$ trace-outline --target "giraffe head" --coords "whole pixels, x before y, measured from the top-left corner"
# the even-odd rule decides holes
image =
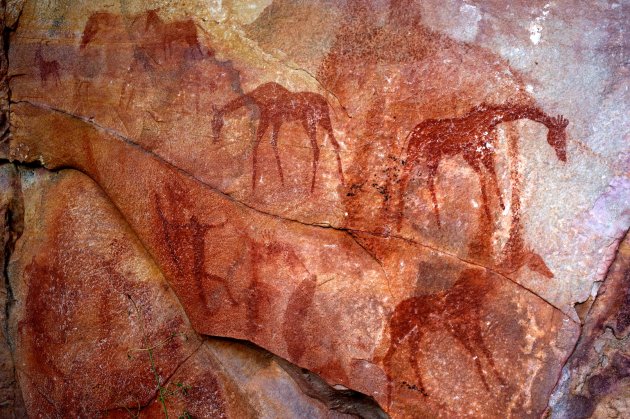
[[[222,112],[214,105],[212,105],[212,121],[213,141],[218,142],[220,138],[220,134],[224,124]]]
[[[551,119],[547,126],[548,128],[547,141],[554,149],[559,160],[565,163],[567,159],[566,150],[566,145],[567,141],[565,129],[570,122],[561,115],[559,115]]]

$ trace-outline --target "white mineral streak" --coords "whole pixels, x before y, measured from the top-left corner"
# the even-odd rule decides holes
[[[460,17],[459,15],[460,21],[459,39],[463,41],[473,41],[476,37],[478,30],[479,22],[482,17],[477,7],[466,3],[459,7]],[[454,37],[458,39],[458,36]]]
[[[576,220],[575,228],[581,230],[579,236],[580,241],[589,240],[594,236],[598,236],[607,239],[608,244],[600,250],[601,260],[596,272],[596,281],[603,280],[610,264],[615,257],[617,248],[624,234],[630,227],[630,178],[626,176],[619,176],[612,179],[605,191],[595,202],[591,209],[584,214],[583,218]]]
[[[208,0],[207,3],[209,13],[212,19],[217,22],[221,22],[225,21],[227,17],[227,13],[223,6],[223,0]]]
[[[529,26],[530,38],[531,42],[536,46],[541,40],[543,29],[543,23],[548,15],[549,11],[550,4],[548,2],[543,8],[541,14],[532,21]]]
[[[267,7],[272,3],[272,0],[226,0],[226,5],[230,11],[230,17],[236,20],[241,24],[246,25],[255,21],[265,9]]]
[[[548,357],[548,354],[537,346],[536,342],[544,339],[547,333],[551,331],[546,328],[546,325],[539,325],[536,320],[536,315],[532,312],[532,308],[528,305],[526,309],[530,327],[528,329],[527,340],[529,344],[527,349],[527,353],[531,353],[535,352],[535,357],[529,358],[527,368],[528,369],[527,380],[524,386],[522,394],[526,396],[527,400],[524,406],[527,409],[531,408],[531,404],[532,400],[530,395],[535,393],[534,386],[539,372],[545,365],[545,361]],[[556,357],[562,353],[556,350]]]

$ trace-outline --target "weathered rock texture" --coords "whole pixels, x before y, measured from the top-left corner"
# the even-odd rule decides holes
[[[16,379],[13,351],[14,339],[8,328],[10,310],[15,298],[12,291],[6,269],[17,239],[21,235],[23,227],[23,212],[21,190],[18,184],[17,172],[15,166],[3,163],[0,167],[0,205],[1,241],[2,251],[0,255],[3,270],[0,288],[0,319],[2,323],[2,341],[0,345],[0,417],[21,417],[25,415],[19,384]]]
[[[630,242],[627,236],[619,248],[617,256],[593,304],[588,306],[588,312],[579,342],[573,354],[564,368],[559,386],[551,400],[551,418],[626,417],[630,414]]]
[[[0,345],[2,392],[8,415],[42,417],[345,417],[511,417],[623,415],[628,388],[627,317],[627,252],[617,250],[630,225],[628,143],[627,2],[435,1],[264,1],[5,2],[1,145],[4,224],[5,346]]]

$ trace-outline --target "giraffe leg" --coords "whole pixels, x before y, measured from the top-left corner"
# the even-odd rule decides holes
[[[311,191],[311,195],[314,191],[318,164],[319,158],[319,147],[317,143],[316,132],[316,123],[310,118],[308,116],[305,122],[305,128],[309,137],[313,151],[312,176]]]
[[[416,384],[419,390],[423,395],[427,396],[426,390],[423,383],[422,376],[422,372],[419,365],[418,361],[418,357],[420,342],[424,333],[418,331],[412,333],[409,340],[410,344],[408,358],[409,356],[409,361],[414,372],[416,377]]]
[[[390,406],[391,400],[392,382],[393,378],[391,374],[391,360],[398,348],[399,342],[393,340],[389,347],[387,352],[384,357],[382,363],[386,374],[387,380],[386,398],[386,402],[388,407]]]
[[[461,329],[458,333],[459,336],[466,336],[465,341],[475,343],[477,350],[477,355],[473,354],[473,356],[477,356],[477,360],[481,358],[480,354],[484,356],[490,368],[497,379],[503,386],[507,383],[499,374],[492,354],[486,345],[483,338],[482,331],[480,325],[482,320],[480,320],[471,328],[469,324],[467,327],[461,327]],[[481,364],[476,367],[479,369]]]
[[[488,220],[492,220],[491,216],[489,202],[487,194],[486,185],[486,177],[484,173],[484,171],[483,173],[480,167],[477,171],[478,172],[481,185],[481,189],[483,205],[486,216]]]
[[[252,163],[253,167],[252,174],[252,190],[256,190],[257,176],[257,167],[258,165],[257,160],[257,156],[258,148],[260,144],[262,138],[267,129],[268,125],[268,120],[266,116],[261,115],[259,124],[256,131],[256,137],[253,149]]]
[[[472,344],[483,346],[484,345],[483,341],[476,341],[476,337],[472,339],[472,343],[468,338],[469,333],[454,333],[453,335],[473,358],[481,380],[483,384],[487,391],[490,391],[490,388],[486,378],[486,375],[483,369],[479,355]],[[468,327],[476,328],[480,327],[476,324],[471,326],[469,325]],[[479,330],[479,338],[481,338],[481,334]]]
[[[89,82],[84,80],[78,80],[78,81],[74,96],[75,108],[75,112],[82,110],[85,105],[84,105],[87,100],[89,93]]]
[[[123,108],[126,97],[127,98],[129,86],[128,82],[125,80],[123,83],[122,87],[118,104],[119,109]],[[128,109],[129,102],[127,100],[127,104],[124,109]]]
[[[129,94],[127,102],[125,106],[125,110],[129,110],[130,106],[134,103],[136,94],[136,91],[134,87],[132,86]]]
[[[195,104],[195,115],[198,115],[199,113],[199,102],[200,104],[199,93],[200,91],[199,86],[194,86],[196,87],[195,90],[194,98]]]
[[[437,174],[437,170],[439,165],[439,161],[429,163],[428,170],[428,184],[429,188],[432,198],[435,216],[438,227],[441,227],[441,223],[439,210],[436,191],[435,184],[435,178]]]
[[[464,155],[464,157],[467,162],[473,169],[477,174],[479,179],[482,197],[482,204],[486,217],[489,222],[492,220],[490,210],[486,187],[486,179],[485,172],[481,168],[478,157],[477,155]]]
[[[340,146],[334,135],[332,125],[330,119],[328,115],[324,116],[320,123],[328,134],[328,136],[335,151],[336,155],[337,162],[338,168],[338,173],[342,186],[345,186],[345,181],[343,173],[342,164],[340,156]]]
[[[280,128],[280,123],[276,122],[272,125],[271,142],[275,156],[276,161],[279,174],[282,186],[284,184],[284,179],[278,147],[277,142],[277,138]]]
[[[389,408],[391,401],[392,383],[394,382],[394,378],[392,375],[392,359],[398,350],[402,342],[409,336],[412,340],[416,340],[416,333],[406,328],[399,330],[393,325],[397,323],[396,314],[394,314],[389,327],[392,328],[392,333],[390,337],[391,341],[387,352],[381,361],[386,374],[387,380],[387,405]],[[414,365],[413,361],[411,365]]]
[[[499,373],[496,367],[493,356],[489,349],[483,342],[480,329],[475,332],[479,334],[478,342],[480,342],[479,347],[481,352],[485,357],[492,371],[499,382],[503,385],[507,383]]]
[[[497,197],[499,201],[499,204],[502,210],[505,210],[503,199],[499,186],[497,177],[495,169],[495,152],[486,152],[482,158],[482,162],[484,166],[487,170],[490,175],[491,180]]]

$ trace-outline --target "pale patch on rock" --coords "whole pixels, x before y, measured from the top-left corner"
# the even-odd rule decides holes
[[[247,0],[229,0],[226,2],[230,11],[230,16],[241,24],[246,25],[255,21],[265,9],[267,7],[272,4],[272,0],[259,0],[255,1]]]
[[[541,40],[543,29],[543,23],[548,15],[549,11],[550,4],[548,3],[543,7],[542,12],[534,21],[530,23],[529,27],[530,37],[531,42],[536,46]]]
[[[456,40],[466,42],[470,42],[474,41],[477,35],[482,16],[479,8],[466,2],[453,0],[436,2],[432,1],[423,2],[422,7],[422,19],[423,23],[432,29],[445,34]]]
[[[227,16],[227,13],[223,6],[223,0],[209,0],[207,3],[208,10],[212,19],[218,22],[222,22],[226,20]]]
[[[536,45],[540,42],[543,28],[541,24],[537,22],[532,22],[529,27],[530,37],[531,42]]]

